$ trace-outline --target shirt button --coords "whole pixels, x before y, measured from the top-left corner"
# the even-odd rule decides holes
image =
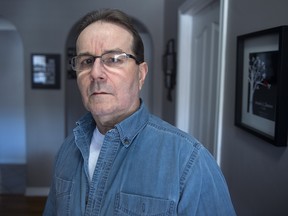
[[[126,137],[124,140],[124,144],[127,145],[129,144],[129,141]]]

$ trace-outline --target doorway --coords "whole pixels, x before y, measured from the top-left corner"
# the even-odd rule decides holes
[[[25,84],[24,67],[23,44],[19,34],[15,26],[7,20],[1,17],[0,18],[0,42],[1,46],[0,53],[0,122],[0,194],[3,193],[9,194],[13,193],[24,194],[26,185],[26,141],[25,118]]]
[[[220,150],[219,152],[221,137],[221,124],[223,80],[224,72],[221,61],[224,51],[222,44],[224,39],[224,29],[223,14],[220,13],[225,5],[225,0],[187,0],[179,9],[179,51],[178,77],[176,109],[176,126],[189,133],[199,140],[210,152],[216,159],[220,165]]]
[[[0,72],[1,76],[0,81],[0,85],[1,89],[0,94],[0,120],[0,163],[26,163],[26,149],[25,126],[25,113],[24,91],[25,93],[24,84],[25,84],[24,79],[23,47],[21,39],[14,25],[0,16],[0,42],[1,46],[0,53]],[[15,132],[17,132],[17,136],[15,136]]]

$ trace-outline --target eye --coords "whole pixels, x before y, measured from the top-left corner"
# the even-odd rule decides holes
[[[119,62],[119,60],[117,56],[113,56],[115,57],[110,57],[106,59],[105,58],[106,63],[115,63]]]
[[[94,58],[91,56],[82,56],[80,59],[80,64],[83,66],[88,66],[94,63]]]
[[[109,66],[113,66],[120,65],[125,62],[125,56],[122,54],[117,54],[109,53],[107,54],[102,56],[102,61],[105,65]]]
[[[83,55],[84,56],[79,56],[77,60],[77,65],[78,63],[79,67],[84,68],[86,68],[92,65],[93,65],[94,61],[95,61],[93,56],[89,56]]]

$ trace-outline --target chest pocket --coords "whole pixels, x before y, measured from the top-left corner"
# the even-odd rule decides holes
[[[173,215],[175,205],[173,201],[163,199],[148,197],[138,195],[123,193],[121,192],[116,195],[115,206],[115,215],[122,216],[165,216]]]
[[[57,208],[57,215],[69,215],[70,203],[71,195],[73,186],[73,182],[71,181],[64,180],[60,178],[56,177],[55,180],[56,198],[57,198],[56,202]]]

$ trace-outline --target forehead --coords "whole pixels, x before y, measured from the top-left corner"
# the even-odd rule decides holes
[[[95,52],[99,52],[107,50],[120,49],[124,49],[131,48],[133,38],[131,33],[123,27],[112,23],[98,21],[91,24],[84,29],[80,34],[77,40],[76,45],[77,49],[77,53],[82,52],[91,52],[91,48]]]

